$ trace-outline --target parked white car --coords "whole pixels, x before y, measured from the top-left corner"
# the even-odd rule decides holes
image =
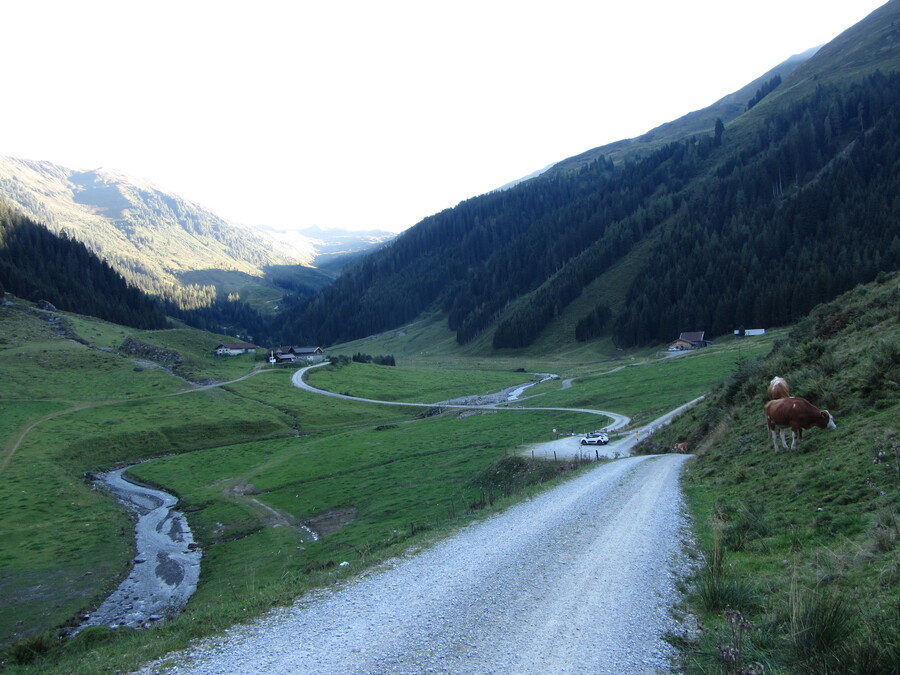
[[[609,441],[608,435],[603,432],[595,432],[589,434],[581,440],[581,445],[606,445]]]

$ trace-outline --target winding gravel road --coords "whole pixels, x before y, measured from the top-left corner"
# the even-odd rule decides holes
[[[330,589],[308,594],[291,607],[273,611],[249,624],[235,627],[149,665],[139,672],[205,675],[248,674],[533,673],[637,674],[670,672],[674,649],[665,642],[664,635],[679,628],[671,612],[679,599],[677,581],[689,572],[686,551],[691,533],[679,486],[680,471],[690,455],[629,457],[597,466],[579,477],[505,511],[474,523],[432,546],[403,556]],[[649,432],[688,406],[683,406],[643,429]],[[630,434],[616,448],[625,455],[634,443]],[[292,379],[296,386],[323,394],[305,383],[300,372]]]
[[[306,382],[304,376],[310,369],[329,365],[329,361],[301,368],[291,376],[291,385],[308,392],[336,398],[386,405],[427,408],[437,407],[463,409],[500,409],[512,411],[530,411],[539,410],[573,412],[580,412],[608,417],[611,421],[603,426],[611,431],[627,426],[631,421],[629,417],[612,412],[600,410],[552,407],[527,407],[519,405],[510,407],[506,405],[509,401],[506,393],[522,387],[513,387],[497,395],[473,397],[491,402],[478,404],[458,403],[451,401],[428,403],[387,401],[371,399],[342,394],[316,388]]]
[[[426,550],[409,555],[339,586],[301,599],[294,607],[275,611],[251,624],[230,629],[223,637],[207,640],[141,672],[210,674],[241,673],[652,673],[667,672],[672,651],[662,636],[677,627],[670,611],[678,599],[675,580],[687,570],[682,548],[689,532],[678,485],[680,470],[688,455],[631,457],[604,464],[555,489],[466,528]]]

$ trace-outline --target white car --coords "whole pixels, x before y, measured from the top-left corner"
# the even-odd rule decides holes
[[[606,445],[609,441],[608,435],[602,432],[596,433],[587,434],[587,436],[581,440],[581,445]]]

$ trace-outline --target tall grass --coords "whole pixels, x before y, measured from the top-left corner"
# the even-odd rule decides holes
[[[749,609],[753,604],[753,591],[751,586],[737,577],[733,568],[730,564],[727,550],[723,543],[723,524],[719,521],[714,523],[712,547],[705,554],[703,564],[696,576],[695,593],[701,607],[706,611],[715,612],[727,609]]]
[[[770,532],[770,526],[766,519],[764,503],[758,501],[752,501],[739,507],[736,513],[732,515],[724,526],[723,537],[725,545],[734,551],[741,551],[745,549],[749,542],[768,536]]]
[[[899,673],[900,561],[896,504],[900,501],[900,446],[897,442],[900,401],[896,388],[900,334],[895,301],[900,295],[900,274],[887,275],[868,290],[851,292],[803,319],[769,356],[755,363],[738,361],[727,384],[657,436],[661,447],[689,438],[698,458],[686,467],[685,488],[698,522],[714,522],[711,531],[698,531],[698,539],[709,542],[706,565],[698,572],[696,593],[689,604],[710,629],[692,655],[687,672],[732,672],[711,634],[732,636],[727,610],[736,610],[755,627],[739,636],[742,664],[761,662],[770,673]],[[774,451],[762,415],[768,379],[776,375],[787,377],[793,393],[835,413],[837,431],[811,429],[804,435],[801,452]],[[754,592],[749,605],[730,593],[729,579],[752,579]],[[721,641],[722,646],[734,645],[737,635]]]
[[[795,579],[791,586],[789,635],[795,658],[800,662],[814,668],[821,668],[827,670],[829,663],[846,641],[854,624],[854,619],[850,603],[835,592],[820,588],[809,591],[803,591]]]

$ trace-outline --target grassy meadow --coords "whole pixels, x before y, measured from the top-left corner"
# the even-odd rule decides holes
[[[683,650],[686,673],[897,673],[900,656],[900,395],[900,278],[896,274],[868,287],[861,287],[816,310],[793,329],[764,360],[745,360],[709,398],[645,443],[644,452],[656,452],[677,442],[688,442],[697,458],[686,467],[685,487],[695,518],[699,549],[703,554],[684,609],[700,620],[686,617],[687,632],[672,639]],[[762,415],[768,381],[777,374],[787,378],[792,392],[833,413],[838,430],[809,429],[796,450],[775,450]]]
[[[10,672],[113,672],[132,669],[199,636],[211,634],[416,547],[559,480],[579,465],[527,459],[528,445],[550,439],[551,428],[582,430],[599,426],[597,415],[526,408],[582,408],[629,414],[637,425],[705,393],[738,390],[759,398],[760,357],[783,348],[787,330],[740,341],[729,336],[696,353],[666,359],[652,351],[631,354],[611,353],[591,362],[581,350],[572,359],[451,354],[448,344],[439,358],[423,356],[424,339],[438,329],[427,321],[378,339],[381,343],[345,345],[335,353],[395,354],[397,367],[355,363],[313,369],[308,378],[316,387],[371,399],[429,403],[467,395],[488,394],[531,380],[533,372],[554,372],[561,377],[535,386],[507,409],[480,411],[383,405],[316,395],[291,386],[292,369],[272,368],[254,357],[216,358],[210,350],[228,337],[190,330],[132,331],[86,317],[64,315],[60,322],[22,302],[0,309],[0,375],[12,384],[0,393],[3,458],[0,497],[2,549],[0,556],[0,632]],[[149,631],[91,629],[70,640],[58,640],[58,631],[97,604],[128,571],[132,556],[133,523],[108,495],[93,488],[86,474],[136,462],[129,474],[178,495],[204,553],[199,588],[183,612]],[[743,447],[740,486],[770,481],[777,470],[758,459],[773,451],[751,415],[725,430],[724,418],[705,419],[723,404],[709,402],[659,434],[657,450],[687,438],[705,448],[690,472],[689,492],[698,516],[698,536],[705,547],[714,543],[704,526],[712,513],[733,518],[748,508],[737,492],[727,492],[715,458],[721,440]],[[805,453],[818,453],[826,438],[813,431],[802,455],[778,458],[797,470],[770,520],[773,557],[786,556],[779,547],[799,536],[786,524],[808,512],[793,490],[820,490],[837,483],[851,459],[829,452],[829,473],[819,466],[802,470]],[[183,363],[172,371],[115,352],[127,336],[178,353]],[[841,536],[861,536],[872,527],[846,524]],[[842,427],[838,436],[852,442],[854,425]],[[762,563],[758,583],[775,585]],[[834,498],[854,503],[858,488]],[[805,381],[796,372],[784,371],[792,383]],[[304,525],[323,534],[314,542]],[[832,523],[854,518],[830,514]],[[888,421],[873,417],[875,431]],[[885,511],[873,505],[869,519]],[[870,432],[886,443],[884,431]]]
[[[320,367],[308,372],[306,379],[309,384],[327,391],[376,400],[429,403],[478,394],[488,394],[497,392],[506,388],[530,382],[535,379],[531,373],[513,372],[508,369],[492,369],[488,366],[477,370],[449,370],[437,367],[405,367],[402,363],[395,366],[379,366],[354,362],[342,367]]]
[[[646,424],[662,414],[710,391],[712,385],[727,377],[734,369],[737,360],[760,357],[769,351],[779,332],[775,331],[770,335],[745,340],[723,339],[718,345],[697,352],[646,360],[627,361],[627,365],[609,364],[608,370],[592,373],[580,369],[570,388],[553,390],[552,382],[536,387],[525,404],[548,407],[594,408],[616,412],[630,416],[636,426]]]

